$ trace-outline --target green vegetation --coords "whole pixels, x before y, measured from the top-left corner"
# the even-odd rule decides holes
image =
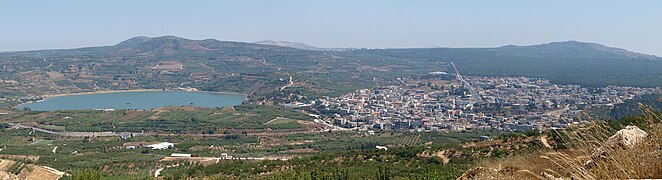
[[[8,169],[8,172],[14,174],[14,175],[18,175],[26,166],[26,164],[24,163],[18,162],[13,163]]]
[[[111,137],[80,138],[51,135],[24,129],[3,128],[0,133],[0,147],[4,147],[0,153],[3,157],[51,167],[73,174],[86,174],[86,171],[90,172],[102,171],[104,179],[148,178],[157,168],[180,163],[180,161],[159,161],[173,153],[187,153],[202,157],[219,157],[224,152],[236,157],[304,157],[287,161],[225,161],[209,166],[202,166],[197,162],[175,168],[167,168],[164,172],[165,177],[188,176],[196,177],[206,175],[213,177],[226,177],[225,172],[234,171],[229,177],[253,177],[276,178],[297,176],[308,177],[328,177],[332,171],[350,172],[347,177],[369,177],[380,173],[384,175],[390,173],[389,177],[402,177],[414,175],[431,175],[439,173],[449,177],[456,176],[469,166],[468,162],[472,163],[477,161],[459,158],[446,165],[427,156],[418,158],[418,153],[425,151],[429,154],[440,149],[456,147],[458,143],[479,141],[481,135],[498,135],[498,132],[436,133],[379,133],[375,135],[353,132],[326,132],[311,134],[289,134],[269,136],[246,135],[236,132],[227,132],[226,136],[215,136],[211,137],[184,135],[148,135],[122,139]],[[156,150],[140,148],[129,149],[125,147],[151,144],[158,142],[174,142],[176,147],[165,150]],[[389,151],[374,150],[376,145],[389,146]],[[269,176],[260,176],[259,172],[275,172]],[[299,163],[307,164],[317,169],[304,168]],[[399,162],[407,165],[401,166],[385,162]],[[281,171],[281,167],[296,167],[297,168]],[[345,162],[335,162],[338,157],[345,158]],[[361,167],[367,167],[367,171],[357,171]],[[216,169],[227,169],[219,173]],[[173,173],[179,170],[186,173]],[[326,163],[315,163],[322,160]],[[286,119],[279,120],[291,121]]]
[[[154,135],[138,136],[127,139],[120,139],[116,137],[79,138],[54,136],[25,129],[4,128],[0,134],[0,145],[4,148],[0,155],[11,155],[26,164],[34,163],[55,168],[72,174],[69,178],[86,176],[86,171],[99,178],[98,170],[103,172],[102,179],[141,179],[150,177],[156,169],[163,168],[161,179],[176,179],[192,177],[202,177],[228,179],[371,179],[379,178],[388,179],[408,178],[413,179],[454,179],[476,166],[487,161],[514,158],[526,154],[534,154],[545,148],[538,139],[545,135],[550,136],[550,142],[557,142],[569,136],[565,135],[541,134],[536,131],[517,133],[509,133],[485,131],[446,133],[377,132],[373,135],[369,135],[365,132],[324,132],[311,134],[255,135],[244,134],[236,131],[222,131],[226,136]],[[204,163],[205,161],[187,161],[175,160],[161,161],[172,153],[187,153],[202,157],[218,157],[223,153],[238,157],[289,157],[289,161],[270,161],[222,160],[217,163]],[[174,148],[163,150],[142,149],[126,149],[128,145],[148,144],[157,142],[171,142],[176,144]],[[263,124],[286,124],[293,121],[288,118],[263,119]],[[268,112],[270,110],[247,106],[234,110],[244,112]],[[626,119],[613,124],[614,127],[630,124]],[[375,149],[376,145],[389,147],[387,151]],[[487,136],[495,139],[488,141],[480,136]],[[39,160],[28,160],[35,155]],[[552,143],[557,147],[563,147],[558,143]],[[195,112],[184,116],[195,116]],[[55,146],[58,150],[53,153]]]
[[[286,118],[280,117],[276,117],[278,118],[275,118],[265,123],[266,124],[286,124],[291,123],[296,121],[297,120]]]
[[[101,171],[89,170],[81,170],[83,171],[78,171],[64,178],[66,180],[99,180],[102,178],[102,174],[103,175]]]
[[[21,124],[56,131],[81,131],[148,132],[143,135],[124,139],[117,137],[96,137],[86,138],[52,135],[25,129],[15,129],[3,122],[0,134],[0,155],[4,158],[22,160],[9,168],[14,175],[30,163],[52,167],[72,174],[68,179],[123,179],[151,177],[156,169],[165,168],[163,179],[176,179],[196,177],[248,179],[384,179],[401,178],[424,179],[454,179],[481,161],[512,157],[519,154],[534,153],[542,148],[539,132],[509,133],[482,131],[445,133],[376,132],[375,136],[364,132],[324,132],[312,131],[314,124],[298,123],[312,118],[296,109],[283,108],[274,104],[313,100],[325,96],[338,96],[357,89],[374,87],[401,77],[420,76],[432,71],[444,71],[453,74],[452,62],[465,75],[492,76],[524,76],[550,79],[553,83],[592,86],[621,85],[649,87],[662,86],[662,62],[658,58],[596,49],[589,45],[573,42],[528,47],[401,49],[368,49],[344,51],[310,51],[271,46],[211,40],[194,41],[169,36],[154,38],[134,38],[113,46],[78,49],[0,53],[0,64],[4,64],[0,76],[0,109],[11,109],[0,115],[1,121]],[[160,89],[190,87],[200,90],[240,92],[248,95],[248,101],[236,108],[210,109],[190,107],[175,107],[146,111],[125,110],[107,111],[86,110],[45,112],[12,109],[18,103],[37,100],[44,94],[96,91],[100,90]],[[185,153],[203,157],[219,157],[224,153],[236,157],[286,157],[289,161],[260,161],[222,160],[216,163],[167,159],[173,153]],[[624,117],[621,121],[605,121],[611,128],[636,122],[630,111],[637,101],[630,101],[608,113],[617,118]],[[175,142],[175,147],[162,150],[146,149],[139,146],[160,142]],[[552,140],[560,141],[569,135],[550,133]],[[482,135],[497,139],[493,141],[483,140]],[[388,150],[377,150],[375,146],[387,146]],[[567,147],[563,144],[552,144],[556,147]]]
[[[209,40],[198,41],[168,36],[153,38],[134,38],[113,46],[63,50],[0,53],[0,61],[5,67],[0,74],[0,98],[4,98],[0,107],[11,107],[20,101],[30,100],[37,95],[72,92],[84,92],[100,90],[155,89],[190,87],[208,91],[240,92],[248,95],[248,104],[309,100],[324,96],[337,96],[357,89],[374,87],[399,77],[422,75],[435,71],[456,72],[449,66],[452,61],[464,75],[495,76],[523,76],[549,79],[554,83],[593,86],[621,85],[647,87],[662,86],[661,62],[659,58],[621,51],[593,44],[567,42],[525,47],[473,48],[389,49],[369,49],[342,51],[312,51],[255,44]],[[295,83],[291,86],[282,90],[289,82],[290,75]]]
[[[396,59],[409,59],[414,66],[424,67],[419,63],[432,61],[441,62],[454,62],[463,75],[490,76],[520,76],[550,79],[553,83],[562,84],[576,84],[584,86],[603,87],[601,86],[615,85],[645,87],[655,87],[662,86],[662,72],[655,70],[662,68],[662,62],[659,58],[641,57],[634,57],[606,51],[601,51],[591,48],[595,45],[576,42],[558,43],[534,46],[516,47],[486,48],[463,48],[403,49],[369,50],[351,51],[358,56],[368,54]]]
[[[397,148],[389,151],[373,150],[350,151],[342,153],[323,154],[314,156],[286,161],[269,161],[255,162],[239,161],[225,162],[206,166],[196,165],[186,166],[170,169],[163,175],[167,178],[198,177],[268,179],[382,179],[404,178],[421,179],[425,178],[444,179],[455,179],[476,162],[470,158],[455,159],[446,164],[439,157],[417,157],[417,155],[427,150],[422,147],[411,147],[409,148]],[[284,167],[290,167],[285,170],[278,170]]]
[[[632,100],[628,100],[621,104],[616,105],[613,110],[608,112],[608,116],[612,119],[620,119],[625,117],[630,116],[638,115],[643,113],[642,109],[642,105],[649,107],[656,111],[662,111],[662,101],[660,101],[662,95],[645,95],[647,96],[642,96]]]
[[[642,114],[621,120],[601,122],[594,122],[587,125],[555,131],[550,136],[557,145],[553,148],[542,149],[538,151],[525,153],[518,153],[513,156],[498,160],[486,162],[476,165],[480,167],[467,172],[466,179],[527,179],[532,178],[565,179],[658,179],[662,177],[662,171],[660,161],[662,161],[662,130],[662,124],[661,113],[647,106],[641,106]]]
[[[478,131],[467,133],[426,133],[384,134],[372,136],[357,137],[350,134],[336,134],[332,140],[341,147],[321,142],[321,144],[313,143],[311,148],[325,150],[314,155],[285,161],[225,161],[210,165],[203,165],[194,163],[165,169],[164,178],[173,179],[192,177],[207,177],[225,179],[384,179],[455,179],[478,162],[489,159],[506,157],[510,154],[530,153],[543,147],[536,142],[522,134],[501,138],[502,143],[483,142],[479,140],[479,135],[500,135],[500,133]],[[389,146],[388,150],[380,150],[375,148],[375,144]],[[457,144],[468,143],[465,148]],[[506,149],[511,147],[518,147],[518,150]],[[426,141],[426,140],[434,139],[438,141]]]
[[[297,122],[275,123],[265,124],[269,121],[278,117],[300,120],[308,120],[312,118],[305,114],[281,107],[271,106],[263,106],[245,105],[234,107],[234,110],[226,109],[204,109],[188,110],[184,108],[170,108],[165,110],[155,111],[129,110],[104,111],[96,110],[76,110],[45,112],[31,111],[17,111],[3,118],[9,122],[20,123],[56,131],[95,131],[134,132],[151,131],[182,132],[221,133],[225,130],[264,130],[268,128],[277,130],[300,129],[304,127]]]

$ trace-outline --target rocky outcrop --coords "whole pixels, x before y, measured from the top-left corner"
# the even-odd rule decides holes
[[[627,127],[616,132],[615,134],[608,138],[608,140],[603,143],[600,148],[595,151],[592,156],[595,157],[599,156],[603,156],[611,149],[624,148],[629,149],[642,142],[643,142],[648,135],[648,133],[642,130],[636,126],[627,126]]]
[[[631,148],[645,140],[645,139],[648,135],[648,133],[640,129],[639,127],[635,126],[628,126],[624,129],[622,129],[615,133],[615,135],[611,136],[607,142],[607,144],[616,144],[623,147],[627,148]]]
[[[591,154],[591,160],[586,161],[583,165],[586,168],[591,168],[594,164],[594,160],[599,159],[603,159],[608,156],[608,152],[618,149],[630,149],[644,141],[648,135],[648,133],[642,130],[636,126],[627,126],[627,127],[618,131],[613,135],[607,139],[604,143]]]

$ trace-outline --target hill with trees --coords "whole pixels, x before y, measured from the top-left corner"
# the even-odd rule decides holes
[[[435,71],[456,72],[449,66],[452,61],[463,75],[488,76],[523,76],[549,79],[554,83],[598,87],[611,85],[649,87],[662,86],[662,60],[657,57],[591,43],[571,41],[529,46],[506,46],[494,48],[426,48],[404,49],[358,49],[339,51],[327,51],[307,50],[278,46],[208,39],[202,40],[192,40],[173,36],[151,37],[133,37],[115,45],[74,49],[9,52],[0,53],[0,63],[3,68],[0,79],[25,83],[16,87],[4,87],[4,89],[15,88],[11,91],[0,91],[1,96],[29,95],[106,90],[137,89],[156,89],[190,87],[210,91],[228,91],[248,94],[251,101],[292,101],[323,96],[337,96],[357,89],[373,87],[390,81],[398,77],[426,74]],[[281,93],[280,88],[287,85],[290,75],[297,84]]]

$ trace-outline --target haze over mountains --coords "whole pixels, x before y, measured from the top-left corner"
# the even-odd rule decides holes
[[[614,58],[615,54],[617,57],[624,56],[635,58],[652,59],[657,59],[658,57],[651,55],[629,51],[625,49],[610,47],[595,43],[575,41],[571,41],[553,42],[543,44],[523,46],[509,45],[491,49],[505,53],[518,53],[512,51],[518,51],[525,50],[534,52],[539,55],[543,53],[556,56],[566,56],[579,55],[606,58]],[[258,41],[253,43],[257,44],[287,47],[305,50],[346,50],[357,49],[355,48],[321,48],[298,42],[280,41],[267,40],[263,41]],[[443,47],[422,47],[426,49],[445,48]],[[379,48],[382,49],[412,49],[410,48]],[[531,53],[519,54],[522,55],[534,55]]]
[[[275,46],[288,47],[297,49],[310,50],[321,50],[324,48],[321,48],[309,45],[304,43],[296,42],[282,41],[264,40],[265,41],[260,41],[254,42],[255,44],[270,45]]]

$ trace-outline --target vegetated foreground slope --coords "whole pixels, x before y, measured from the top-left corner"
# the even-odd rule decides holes
[[[534,153],[522,154],[503,159],[484,162],[464,174],[460,179],[657,179],[662,178],[662,124],[662,114],[646,106],[642,106],[643,114],[632,118],[627,118],[620,121],[609,121],[605,123],[600,122],[585,126],[581,126],[552,132],[557,143],[553,149],[542,150]]]

